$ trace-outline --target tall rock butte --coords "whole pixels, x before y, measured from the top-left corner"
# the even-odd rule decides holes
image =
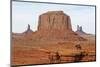
[[[44,40],[85,40],[85,39],[81,37],[74,32],[72,30],[71,20],[70,16],[69,16],[62,11],[49,11],[45,13],[43,13],[43,14],[39,16],[39,18],[38,25],[39,23],[37,32],[35,32],[34,37],[35,39]]]
[[[48,12],[43,14],[39,16],[39,23],[38,30],[47,31],[45,30],[52,31],[63,31],[72,30],[71,21],[70,16],[69,16],[64,13],[62,12],[64,11],[50,11]]]

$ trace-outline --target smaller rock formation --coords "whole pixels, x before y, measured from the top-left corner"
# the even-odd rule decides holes
[[[23,31],[23,34],[30,34],[34,32],[30,29],[30,27],[29,23],[27,29],[24,33]]]
[[[26,31],[22,33],[22,37],[21,38],[25,40],[31,40],[32,39],[33,31],[31,29],[29,23]]]
[[[84,32],[82,28],[82,26],[77,25],[77,29],[76,33],[80,35],[85,35],[88,34]]]

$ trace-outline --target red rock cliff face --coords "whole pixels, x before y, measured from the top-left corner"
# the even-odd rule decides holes
[[[72,31],[71,20],[70,16],[69,16],[62,11],[50,11],[48,12],[43,14],[39,16],[39,22],[37,23],[39,23],[38,27],[38,31],[34,34],[34,38],[36,39],[43,40],[85,40],[83,38],[79,36],[74,32]]]
[[[39,23],[38,30],[47,31],[45,30],[50,31],[52,30],[53,31],[63,31],[72,30],[71,24],[71,20],[69,16],[64,13],[62,12],[64,11],[50,11],[52,12],[48,12],[43,14],[39,16]]]

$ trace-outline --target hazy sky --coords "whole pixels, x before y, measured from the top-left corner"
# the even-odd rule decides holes
[[[29,23],[31,25],[31,29],[34,31],[37,30],[38,23],[38,19],[39,15],[40,15],[48,11],[57,11],[61,10],[65,12],[64,13],[68,14],[71,18],[71,22],[73,30],[76,31],[77,25],[78,25],[82,26],[84,31],[88,33],[93,33],[94,35],[95,31],[95,7],[91,6],[86,6],[70,5],[54,4],[38,3],[21,2],[20,2],[13,2],[12,5],[12,31],[15,32],[20,33],[26,30]]]

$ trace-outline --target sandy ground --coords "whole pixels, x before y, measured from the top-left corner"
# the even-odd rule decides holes
[[[17,39],[13,38],[12,43],[12,65],[21,65],[34,64],[32,65],[37,64],[44,64],[59,63],[77,62],[90,61],[95,61],[96,59],[95,44],[96,46],[95,41],[95,36],[90,35],[84,36],[82,36],[88,40],[86,41],[65,41],[67,40],[58,41],[54,40],[56,41],[35,41],[31,39],[32,40]],[[81,47],[81,49],[79,49],[75,47],[78,43]]]

